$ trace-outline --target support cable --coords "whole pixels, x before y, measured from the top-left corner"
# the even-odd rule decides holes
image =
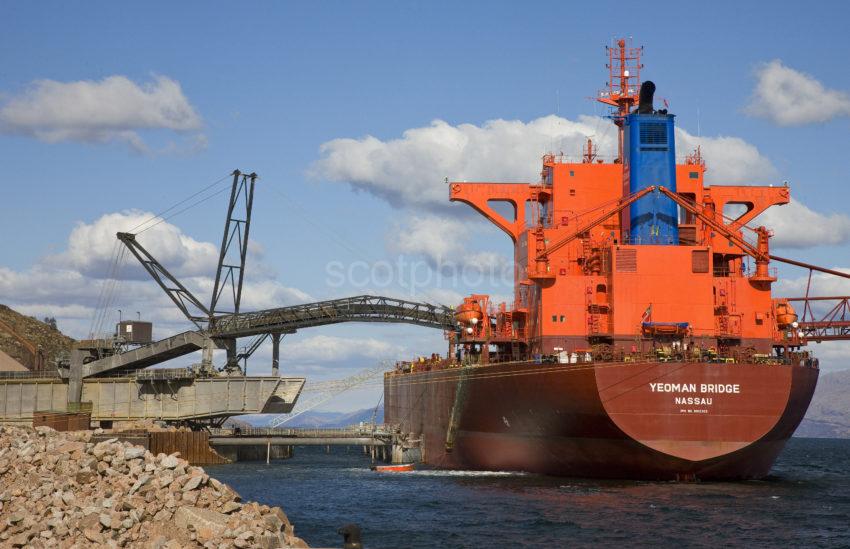
[[[275,428],[286,423],[308,411],[313,409],[343,393],[349,390],[362,385],[385,372],[390,368],[386,362],[377,366],[363,370],[345,379],[315,384],[314,387],[319,389],[313,397],[304,400],[304,392],[313,392],[313,388],[305,387],[300,398],[296,402],[292,412],[272,417],[268,423],[268,427]]]
[[[160,220],[135,233],[137,235],[155,227],[160,224],[203,203],[219,195],[228,190],[227,188],[222,188],[216,192],[201,199],[177,211],[166,217],[161,218]]]
[[[120,288],[120,272],[126,259],[126,248],[117,240],[113,246],[106,278],[101,286],[90,326],[89,335],[92,339],[99,337],[108,316],[109,309],[116,299]],[[189,206],[167,217],[163,216],[183,204],[211,189],[228,179],[230,174],[227,174],[156,214],[146,219],[126,232],[132,232],[144,227],[140,232],[143,232],[217,195],[220,191],[195,202]],[[149,225],[153,220],[160,219],[156,223]]]
[[[142,227],[148,223],[156,219],[161,218],[167,213],[193,198],[214,187],[229,178],[229,174],[222,177],[217,180],[169,207],[170,208],[163,210],[132,228],[124,232],[132,232]]]
[[[120,243],[116,241],[113,245],[112,251],[110,255],[110,263],[107,272],[107,277],[100,286],[98,296],[90,324],[89,337],[93,339],[95,336],[95,327],[97,326],[101,312],[104,307],[106,291],[106,287],[113,273],[114,265],[120,250],[119,249]]]

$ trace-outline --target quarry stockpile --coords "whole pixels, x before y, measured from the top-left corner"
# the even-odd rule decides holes
[[[177,548],[196,547],[219,548],[246,548],[307,547],[306,543],[294,535],[293,527],[281,509],[251,502],[243,503],[235,491],[175,455],[153,455],[143,448],[112,439],[97,443],[90,442],[92,433],[87,431],[60,433],[46,427],[30,428],[0,426],[0,547],[134,547]]]

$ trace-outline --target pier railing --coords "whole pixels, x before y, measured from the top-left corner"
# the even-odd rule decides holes
[[[60,377],[58,371],[54,370],[42,370],[40,371],[0,371],[0,379],[55,379]]]

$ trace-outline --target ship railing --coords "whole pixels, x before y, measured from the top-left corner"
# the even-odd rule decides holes
[[[624,245],[656,245],[665,244],[667,245],[678,244],[678,241],[674,241],[671,237],[660,237],[644,238],[627,235],[620,238],[620,243]]]
[[[712,364],[724,364],[733,365],[745,362],[768,366],[777,365],[794,365],[818,368],[818,361],[810,356],[790,357],[785,357],[770,355],[735,356],[715,355],[704,352],[700,357],[680,355],[666,355],[655,353],[635,353],[615,354],[609,357],[602,358],[598,356],[594,356],[592,352],[575,352],[565,352],[566,361],[559,359],[559,355],[538,355],[527,362],[539,364],[550,364],[554,363],[578,365],[583,365],[595,363],[604,363],[623,362],[639,364],[655,363],[678,362]]]
[[[774,278],[778,278],[778,267],[768,267],[768,275]],[[751,269],[747,269],[747,270],[743,272],[743,275],[749,278],[757,276],[756,271]]]
[[[145,369],[136,371],[134,375],[138,380],[165,380],[188,379],[193,379],[198,376],[190,368],[159,368],[155,369]]]
[[[678,362],[705,364],[728,365],[732,367],[740,363],[756,364],[765,366],[792,365],[815,368],[819,367],[819,361],[809,355],[791,356],[778,356],[767,354],[758,354],[746,356],[729,356],[703,353],[699,356],[671,355],[663,355],[655,353],[618,353],[608,356],[594,356],[593,352],[584,350],[580,352],[565,352],[565,358],[556,354],[548,355],[538,354],[527,360],[515,360],[510,352],[490,354],[490,364],[510,362],[518,366],[529,365],[547,365],[558,364],[567,367],[621,362],[639,364]],[[475,357],[465,357],[458,363],[453,360],[449,362],[419,364],[399,363],[395,371],[386,373],[390,376],[403,375],[413,372],[444,370],[466,366],[482,366]]]
[[[141,382],[173,381],[190,380],[204,380],[208,379],[223,380],[232,379],[239,380],[245,378],[241,374],[229,376],[215,372],[206,372],[189,368],[151,368],[149,369],[139,370],[127,369],[112,371],[90,379],[107,380],[105,379],[126,380],[131,380]]]
[[[585,163],[585,155],[573,155],[561,153],[553,154],[544,155],[544,162],[549,162],[557,164],[578,164]],[[594,163],[606,163],[611,164],[617,159],[617,155],[610,155],[594,154]]]

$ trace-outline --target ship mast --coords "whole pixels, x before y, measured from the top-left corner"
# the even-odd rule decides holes
[[[615,48],[605,47],[609,60],[606,66],[609,70],[608,89],[600,92],[597,100],[603,103],[616,108],[617,112],[612,117],[618,128],[618,154],[616,162],[622,162],[623,154],[623,120],[630,112],[632,107],[639,102],[640,76],[640,71],[643,67],[640,61],[644,47],[635,47],[627,46],[626,40],[622,38],[618,40]]]

